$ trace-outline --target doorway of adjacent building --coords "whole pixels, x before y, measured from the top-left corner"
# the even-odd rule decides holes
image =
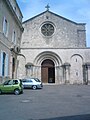
[[[15,58],[12,58],[12,78],[14,78],[15,74]]]
[[[43,61],[41,65],[41,78],[43,83],[55,83],[55,66],[53,61],[49,59],[47,59]]]

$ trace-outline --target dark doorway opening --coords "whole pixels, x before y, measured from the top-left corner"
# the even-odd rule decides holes
[[[2,67],[2,76],[6,75],[5,74],[5,66],[6,54],[7,53],[3,52],[3,57],[2,64],[3,62]]]
[[[43,83],[55,83],[55,66],[53,61],[49,59],[47,59],[43,61],[41,65],[41,78]]]
[[[15,70],[15,58],[12,58],[12,78],[14,78]]]

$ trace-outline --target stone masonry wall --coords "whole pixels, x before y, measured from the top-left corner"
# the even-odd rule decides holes
[[[29,48],[41,48],[39,47],[46,48],[74,48],[72,47],[76,48],[80,48],[79,47],[81,48],[86,47],[86,43],[85,39],[86,41],[85,34],[85,24],[78,24],[76,23],[59,16],[50,12],[46,12],[42,14],[30,19],[23,23],[24,31],[22,38],[22,42],[21,47],[26,48],[24,47]],[[45,23],[48,22],[49,24],[49,22],[53,24],[55,31],[54,29],[54,33],[53,35],[49,37],[45,37],[41,32],[41,26]]]

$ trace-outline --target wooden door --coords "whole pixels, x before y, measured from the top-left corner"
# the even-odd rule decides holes
[[[54,62],[51,60],[47,59],[43,61],[41,65],[41,79],[43,83],[55,83],[55,69]]]
[[[41,78],[43,83],[48,83],[48,68],[46,67],[42,67],[41,70]]]

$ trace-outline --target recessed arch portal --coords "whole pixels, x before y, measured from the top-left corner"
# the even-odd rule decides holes
[[[60,78],[60,72],[57,71],[61,71],[62,60],[61,59],[58,55],[59,54],[54,53],[56,52],[49,51],[45,51],[40,53],[39,53],[34,60],[34,67],[37,68],[33,70],[36,71],[34,73],[36,76],[37,77],[41,79],[44,83],[57,83]],[[45,75],[46,75],[46,70],[47,72],[47,77],[46,81],[44,77],[42,76]]]
[[[41,78],[43,83],[55,83],[55,66],[53,61],[49,59],[47,59],[43,61],[41,65]]]
[[[34,65],[39,66],[41,66],[41,64],[44,60],[49,59],[53,61],[56,67],[57,66],[61,66],[62,65],[62,61],[60,57],[54,52],[50,51],[46,51],[42,52],[36,56],[36,58],[34,60]]]

